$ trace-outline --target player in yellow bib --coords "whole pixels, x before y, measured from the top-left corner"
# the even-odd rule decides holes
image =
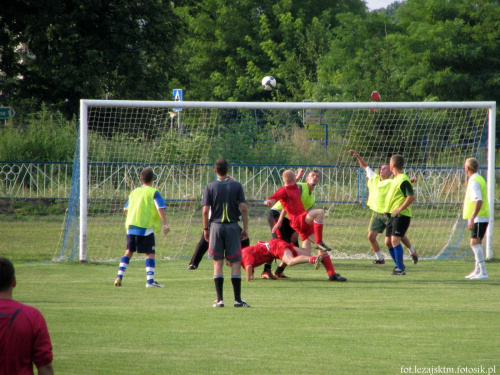
[[[386,235],[385,242],[389,249],[389,252],[396,266],[391,275],[405,275],[405,267],[403,259],[403,249],[401,241],[409,227],[412,215],[411,205],[415,200],[413,189],[409,177],[403,172],[404,162],[403,156],[399,155],[393,155],[390,160],[389,166],[391,171],[395,176],[393,181],[386,196],[384,212],[389,216],[389,221],[386,230]]]
[[[489,208],[486,183],[485,179],[477,173],[479,166],[479,162],[473,158],[467,158],[464,164],[464,170],[468,177],[468,181],[467,188],[463,205],[463,219],[467,219],[467,227],[471,232],[470,245],[475,257],[475,267],[473,271],[465,277],[472,280],[477,279],[484,279],[488,278],[488,274],[486,270],[482,241],[488,226],[490,213]]]
[[[389,164],[382,164],[380,168],[379,174],[376,174],[355,150],[347,151],[356,158],[360,166],[365,172],[368,179],[367,183],[369,194],[367,204],[372,211],[371,219],[369,224],[368,237],[371,247],[375,254],[376,258],[372,263],[375,264],[385,264],[385,260],[383,257],[377,238],[378,234],[383,232],[386,228],[388,223],[388,218],[385,213],[385,200],[390,187],[393,181],[391,178],[392,174]],[[400,241],[409,249],[412,260],[415,265],[418,261],[418,255],[412,246],[407,236],[405,234]]]
[[[164,234],[168,234],[170,230],[165,214],[166,204],[159,191],[152,186],[155,177],[152,168],[146,168],[141,171],[140,178],[142,186],[133,190],[130,194],[124,209],[127,216],[125,225],[127,233],[127,248],[125,254],[120,260],[118,273],[114,283],[115,287],[120,287],[125,272],[128,267],[134,252],[141,254],[145,254],[146,258],[145,263],[147,282],[145,287],[152,288],[164,287],[154,280],[156,262],[155,261],[155,233],[161,230]]]

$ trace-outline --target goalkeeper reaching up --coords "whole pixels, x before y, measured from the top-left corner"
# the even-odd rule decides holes
[[[368,239],[377,259],[372,262],[374,264],[386,264],[377,240],[378,234],[383,232],[386,228],[388,223],[388,216],[384,213],[385,199],[393,180],[391,178],[393,174],[390,169],[389,164],[382,164],[378,175],[374,172],[357,152],[352,150],[347,151],[356,158],[361,168],[365,171],[368,182],[367,184],[369,192],[367,204],[372,209],[372,214],[369,225],[368,235]],[[400,241],[409,249],[412,261],[415,265],[418,261],[418,254],[413,248],[407,236],[405,234]],[[388,248],[393,247],[388,244]],[[412,179],[411,182],[417,181]]]

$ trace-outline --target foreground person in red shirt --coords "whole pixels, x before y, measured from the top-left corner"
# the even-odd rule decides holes
[[[34,375],[33,364],[37,367],[39,375],[54,375],[52,364],[53,357],[51,341],[45,320],[40,311],[33,307],[12,300],[12,292],[16,284],[14,265],[6,258],[0,256],[0,375]]]

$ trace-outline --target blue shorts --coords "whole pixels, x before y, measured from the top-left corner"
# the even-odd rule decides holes
[[[155,240],[154,233],[149,234],[151,235],[145,236],[133,235],[127,234],[127,249],[132,252],[142,253],[149,254],[155,254]]]

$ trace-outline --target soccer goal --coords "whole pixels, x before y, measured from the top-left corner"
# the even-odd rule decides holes
[[[493,258],[493,219],[495,175],[495,102],[343,103],[280,103],[81,100],[79,144],[75,157],[71,197],[59,259],[99,260],[119,258],[125,249],[124,206],[130,191],[139,186],[139,173],[145,167],[152,167],[156,176],[155,185],[167,202],[167,216],[172,231],[167,236],[157,235],[157,255],[159,259],[189,257],[202,234],[201,213],[201,195],[206,184],[215,178],[213,162],[223,156],[230,164],[230,174],[243,184],[250,207],[250,238],[252,243],[271,238],[267,217],[268,209],[261,203],[282,185],[281,174],[285,169],[317,169],[322,179],[315,189],[316,207],[326,210],[324,240],[333,248],[332,257],[369,258],[373,256],[366,238],[371,211],[366,205],[368,191],[364,172],[348,151],[354,148],[375,171],[395,153],[405,157],[405,172],[416,179],[414,213],[408,236],[421,258],[455,258],[471,256],[465,222],[460,216],[466,181],[463,165],[466,157],[475,157],[481,162],[481,172],[487,179],[491,221],[486,239],[487,258]],[[386,248],[380,235],[381,249]]]

